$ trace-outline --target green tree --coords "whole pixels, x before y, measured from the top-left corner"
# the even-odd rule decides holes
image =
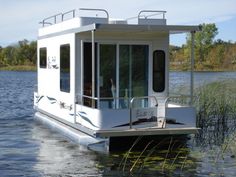
[[[19,43],[5,47],[4,48],[0,46],[0,67],[16,65],[35,65],[37,60],[37,42],[35,41],[29,42],[29,41],[25,39],[23,40],[17,42]]]
[[[196,32],[195,37],[195,47],[196,61],[201,63],[204,62],[208,54],[210,49],[213,44],[215,36],[218,34],[218,29],[214,23],[210,24],[201,24],[201,31]],[[191,37],[192,36],[188,35],[187,40],[188,49],[190,49],[191,43]]]

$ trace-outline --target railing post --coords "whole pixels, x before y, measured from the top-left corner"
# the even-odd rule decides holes
[[[194,48],[195,40],[194,42],[195,38],[194,39],[195,35],[195,31],[191,31],[191,79],[190,77],[191,81],[190,80],[191,84],[190,90],[191,100],[190,99],[191,103],[189,104],[193,105],[193,98],[194,94],[193,96],[194,88]]]
[[[94,109],[95,105],[94,101],[95,91],[95,45],[94,34],[94,30],[91,31],[92,37],[92,106]]]
[[[158,103],[157,98],[154,96],[145,96],[141,97],[133,97],[130,101],[129,107],[130,111],[130,122],[129,125],[131,130],[132,128],[132,112],[133,104],[134,100],[141,99],[146,99],[153,98],[155,100],[156,104],[155,105],[159,104]]]
[[[129,109],[130,107],[130,123],[129,126],[130,124],[130,129],[132,129],[132,110],[133,100],[136,98],[132,98],[130,102]]]

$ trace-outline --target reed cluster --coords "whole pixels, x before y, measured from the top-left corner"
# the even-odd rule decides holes
[[[226,137],[235,132],[236,118],[236,84],[235,80],[226,80],[228,81],[215,82],[205,85],[199,88],[195,92],[196,99],[195,104],[197,111],[197,126],[201,128],[200,133],[196,137],[199,143],[207,145],[212,144],[217,145],[221,145],[224,141]]]
[[[181,143],[173,137],[164,138],[164,139],[158,142],[153,140],[146,144],[142,151],[135,151],[135,146],[138,146],[138,144],[141,140],[146,137],[139,136],[128,151],[124,153],[119,165],[118,170],[123,172],[124,175],[137,174],[146,174],[155,172],[159,175],[163,175],[167,174],[172,175],[175,173],[179,174],[179,173],[184,171],[188,173],[192,173],[187,169],[193,169],[192,165],[194,165],[192,158],[189,155],[189,149],[187,148],[185,143]]]

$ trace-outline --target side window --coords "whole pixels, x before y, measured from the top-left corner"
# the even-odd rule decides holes
[[[60,90],[64,92],[68,92],[69,94],[70,90],[70,45],[68,44],[64,44],[66,45],[61,45],[60,48]]]
[[[165,52],[162,50],[157,50],[153,52],[153,90],[156,92],[163,92],[165,89]]]
[[[45,46],[44,48],[40,48],[39,51],[40,66],[40,68],[46,68],[47,64],[47,49]]]

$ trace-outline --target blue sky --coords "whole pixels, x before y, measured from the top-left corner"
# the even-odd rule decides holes
[[[0,0],[0,46],[5,46],[16,43],[17,41],[25,39],[32,40],[37,40],[37,32],[40,25],[38,24],[42,19],[60,12],[65,12],[72,9],[78,9],[83,7],[90,8],[103,8],[107,10],[112,18],[127,18],[136,16],[140,10],[166,10],[167,12],[166,16],[167,20],[167,24],[174,25],[197,25],[203,23],[216,23],[219,33],[216,37],[226,41],[230,40],[234,42],[236,41],[236,0],[161,0],[85,0]],[[181,44],[186,37],[182,35],[178,35],[172,38],[171,42],[177,45]]]

